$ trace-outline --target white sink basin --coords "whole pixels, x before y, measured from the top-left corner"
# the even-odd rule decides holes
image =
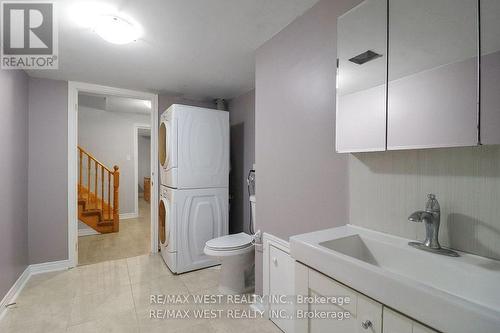
[[[290,237],[291,255],[297,260],[407,315],[443,332],[467,333],[472,332],[500,332],[500,261],[462,253],[460,257],[449,257],[418,250],[407,245],[409,240],[353,226],[347,226]]]

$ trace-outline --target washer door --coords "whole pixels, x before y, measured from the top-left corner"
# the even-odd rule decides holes
[[[161,198],[159,205],[159,224],[158,228],[159,246],[166,248],[169,244],[169,239],[170,235],[169,228],[169,207],[168,202],[165,198]]]
[[[159,130],[159,138],[158,142],[159,160],[160,164],[163,169],[168,169],[169,167],[169,126],[168,122],[164,121],[162,121]]]

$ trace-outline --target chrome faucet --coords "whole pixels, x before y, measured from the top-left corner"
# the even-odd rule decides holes
[[[451,250],[442,248],[439,243],[438,239],[440,223],[440,205],[434,194],[428,194],[428,200],[423,211],[417,211],[411,214],[408,218],[409,221],[416,222],[424,222],[425,224],[426,235],[423,243],[419,242],[409,242],[408,244],[413,247],[423,250],[435,253],[454,257],[459,256],[456,252]]]

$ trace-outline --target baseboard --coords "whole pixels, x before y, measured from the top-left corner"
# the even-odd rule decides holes
[[[119,216],[120,220],[126,219],[137,218],[138,218],[138,213],[123,213],[125,214],[120,214]]]
[[[69,260],[60,260],[62,261],[46,262],[48,263],[33,264],[29,266],[30,274],[31,275],[50,272],[58,271],[67,269],[71,267],[71,264]]]
[[[78,237],[88,236],[93,235],[99,235],[100,233],[91,228],[88,228],[84,229],[78,229]]]
[[[32,275],[62,270],[70,268],[70,260],[60,260],[62,261],[57,261],[30,265],[26,268],[3,298],[0,303],[0,321],[3,317],[7,309],[6,306],[7,305],[14,302]]]
[[[20,293],[29,279],[30,275],[30,266],[28,266],[19,277],[14,284],[6,294],[0,302],[0,321],[5,314],[7,309],[6,306],[14,301]]]

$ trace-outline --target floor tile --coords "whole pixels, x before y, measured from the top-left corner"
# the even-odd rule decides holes
[[[114,313],[110,315],[92,320],[83,323],[68,327],[67,332],[72,333],[139,333],[139,327],[134,309],[122,312]]]
[[[217,286],[219,282],[220,266],[212,267],[179,275],[182,280],[185,284],[190,292],[194,292],[211,288]]]
[[[71,326],[93,320],[117,314],[129,310],[134,310],[134,304],[130,286],[123,286],[116,289],[103,291],[91,294],[75,297],[72,304],[69,325]]]

